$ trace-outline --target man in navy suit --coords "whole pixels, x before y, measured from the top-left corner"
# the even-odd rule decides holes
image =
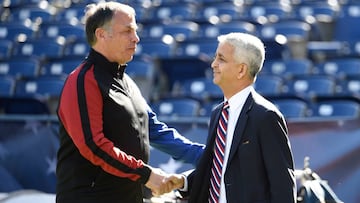
[[[214,61],[212,62],[213,76],[213,82],[220,87],[224,95],[224,102],[215,108],[211,115],[207,146],[195,170],[185,180],[172,182],[176,186],[182,188],[183,194],[189,196],[189,203],[217,202],[226,203],[296,203],[296,180],[294,174],[294,166],[291,148],[288,138],[288,132],[287,125],[281,112],[270,102],[255,91],[253,85],[259,72],[262,68],[265,56],[265,49],[261,40],[254,36],[242,33],[230,33],[218,37],[219,42]],[[209,191],[216,182],[211,182],[213,161],[218,122],[221,116],[221,112],[225,102],[229,104],[227,121],[226,140],[222,165],[222,170],[218,178],[219,192]],[[217,200],[210,200],[215,196],[219,196]]]

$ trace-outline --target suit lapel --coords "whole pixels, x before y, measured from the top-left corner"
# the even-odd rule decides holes
[[[236,126],[234,132],[233,139],[231,147],[230,152],[228,159],[228,161],[229,163],[232,159],[237,149],[243,135],[244,130],[245,130],[248,117],[248,112],[251,108],[254,102],[252,95],[252,93],[251,91],[241,111],[238,119],[237,120]]]

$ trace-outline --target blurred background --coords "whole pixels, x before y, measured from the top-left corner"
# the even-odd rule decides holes
[[[222,100],[222,94],[219,88],[212,83],[212,73],[210,65],[216,49],[218,35],[231,32],[246,32],[260,37],[266,45],[266,62],[255,84],[256,90],[275,103],[285,116],[289,126],[290,139],[297,169],[303,170],[305,156],[310,158],[310,168],[326,181],[340,199],[347,203],[360,203],[359,189],[360,184],[360,0],[354,0],[158,0],[119,0],[136,8],[140,41],[133,61],[129,63],[126,71],[137,83],[148,101],[161,120],[174,127],[191,140],[204,143],[206,139],[208,119],[212,108]],[[19,195],[18,191],[29,190],[52,196],[55,191],[56,150],[59,146],[56,111],[58,98],[67,75],[85,58],[89,48],[85,40],[83,22],[84,9],[87,4],[100,1],[90,0],[1,0],[0,11],[0,202]],[[179,173],[193,167],[176,161],[159,151],[152,149],[150,164],[166,171]]]

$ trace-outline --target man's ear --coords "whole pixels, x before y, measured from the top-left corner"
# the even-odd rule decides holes
[[[237,65],[238,75],[238,79],[242,79],[243,78],[248,74],[248,65],[244,63],[241,63]]]
[[[106,34],[107,34],[105,30],[106,29],[101,28],[97,28],[95,31],[95,35],[97,39],[98,40],[102,40],[106,38]]]

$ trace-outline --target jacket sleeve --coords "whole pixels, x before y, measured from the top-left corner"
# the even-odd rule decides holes
[[[156,113],[152,111],[152,110],[148,105],[149,125],[149,131],[150,145],[172,156],[176,160],[178,160],[195,165],[198,161],[202,154],[205,147],[205,145],[199,143],[193,142],[188,139],[180,134],[176,129],[168,127],[166,124],[158,120]],[[201,136],[207,136],[205,135],[198,135]]]
[[[122,151],[118,148],[114,146],[113,142],[105,137],[103,131],[103,122],[102,113],[103,99],[93,73],[93,68],[89,67],[85,67],[74,72],[69,76],[64,86],[58,109],[58,116],[64,127],[82,156],[95,165],[99,166],[105,171],[116,176],[146,183],[151,173],[151,168],[142,161],[138,160]]]
[[[296,202],[296,181],[294,173],[294,167],[291,148],[288,138],[288,130],[284,118],[274,112],[267,112],[263,120],[261,128],[261,139],[260,143],[262,151],[262,154],[264,158],[265,166],[268,175],[271,191],[271,202],[285,202],[289,203]]]

